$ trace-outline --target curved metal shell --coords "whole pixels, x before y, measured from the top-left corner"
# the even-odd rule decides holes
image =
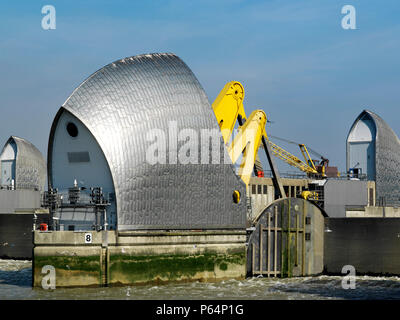
[[[365,109],[356,119],[351,127],[347,139],[358,121],[366,117],[372,120],[375,126],[375,137],[373,137],[375,141],[375,170],[376,192],[376,197],[377,201],[383,200],[384,204],[396,206],[400,204],[400,190],[399,186],[400,176],[400,142],[398,137],[385,121],[375,113]],[[346,151],[349,157],[349,150]]]
[[[13,141],[17,147],[15,170],[15,188],[20,189],[35,189],[43,191],[46,183],[46,163],[42,154],[32,143],[22,138],[14,136],[11,136],[7,141],[4,148]]]
[[[177,151],[179,145],[169,144],[170,122],[176,122],[178,131],[182,129],[192,129],[200,136],[200,129],[219,129],[214,115],[205,93],[195,76],[183,61],[174,54],[146,54],[123,59],[107,65],[93,74],[78,87],[66,101],[59,113],[66,109],[81,121],[90,131],[100,146],[109,165],[114,185],[116,197],[118,230],[140,229],[225,228],[243,228],[245,224],[245,199],[238,204],[232,202],[232,192],[238,189],[244,198],[246,193],[244,185],[236,175],[232,164],[224,164],[223,160],[218,164],[175,164],[169,154]],[[167,136],[167,164],[149,164],[146,160],[146,151],[150,144],[146,135],[152,129],[162,130]],[[51,158],[52,138],[57,122],[57,115],[50,134],[49,147],[49,177],[52,182]],[[225,146],[220,136],[220,151],[226,156]]]

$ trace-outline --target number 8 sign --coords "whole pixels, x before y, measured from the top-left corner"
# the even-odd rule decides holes
[[[90,233],[85,233],[85,242],[86,244],[91,243],[92,243],[92,234]]]

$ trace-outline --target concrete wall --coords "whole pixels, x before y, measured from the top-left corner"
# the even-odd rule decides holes
[[[307,240],[306,242],[306,274],[309,275],[313,275],[323,273],[324,248],[324,235],[325,219],[321,211],[315,206],[310,206],[307,215],[311,218],[311,222],[309,225],[305,224],[305,231],[311,234],[311,238],[308,244]]]
[[[362,208],[366,206],[375,205],[376,201],[375,196],[376,190],[374,181],[346,180],[329,179],[324,183],[323,192],[324,208],[327,214],[331,217],[346,217],[346,209],[353,208]],[[258,178],[252,177],[250,181],[248,193],[251,203],[251,217],[252,221],[256,217],[270,204],[274,201],[274,186],[271,178]],[[313,181],[308,179],[292,179],[286,178],[281,180],[284,187],[287,192],[287,197],[294,197],[302,191],[309,188],[309,184]]]
[[[368,181],[350,180],[327,180],[324,186],[324,208],[329,217],[346,217],[346,207],[363,207],[368,205]]]
[[[331,232],[325,232],[325,245],[324,268],[326,273],[333,274],[340,274],[343,266],[348,265],[354,266],[357,274],[378,274],[383,275],[387,274],[400,275],[400,219],[394,218],[367,218],[363,219],[353,218],[327,218],[326,223]]]
[[[0,190],[0,214],[3,213],[28,212],[32,212],[36,209],[41,209],[41,195],[39,191],[19,189],[19,190],[4,190]]]
[[[374,218],[372,217],[381,218],[399,218],[400,216],[400,208],[398,207],[365,207],[364,210],[360,210],[354,211],[352,210],[346,211],[346,217],[357,218]]]
[[[251,177],[248,190],[248,195],[251,200],[251,221],[255,218],[270,204],[275,200],[275,191],[272,180],[271,178],[261,178]],[[296,179],[282,178],[281,181],[284,187],[288,192],[288,197],[296,197],[296,193],[300,193],[306,188],[308,188],[308,183],[312,180],[304,179]]]
[[[15,259],[32,259],[33,241],[32,232],[34,214],[17,214],[13,213],[11,214],[0,214],[0,258]],[[48,214],[37,214],[37,224],[43,222],[48,223],[49,218]]]
[[[85,243],[86,232],[58,231],[54,232],[45,232],[35,231],[34,236],[34,255],[33,274],[34,286],[40,286],[43,278],[41,271],[43,266],[48,265],[54,266],[56,270],[56,287],[85,286],[118,285],[153,283],[160,283],[174,281],[214,281],[226,279],[243,279],[245,275],[246,235],[245,231],[172,232],[142,231],[116,233],[115,231],[90,232],[92,236],[92,243]]]

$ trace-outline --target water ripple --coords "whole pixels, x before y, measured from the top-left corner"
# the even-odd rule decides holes
[[[357,300],[366,299],[400,299],[400,277],[380,277],[360,276],[356,277],[356,288],[346,290],[342,288],[342,276],[320,276],[282,279],[264,278],[251,278],[243,280],[227,280],[215,283],[191,282],[193,283],[159,285],[99,288],[58,288],[52,291],[48,291],[38,288],[32,289],[32,270],[31,261],[0,260],[0,300],[5,299],[159,299],[163,300],[176,299],[201,299],[243,299],[300,300],[353,299]]]

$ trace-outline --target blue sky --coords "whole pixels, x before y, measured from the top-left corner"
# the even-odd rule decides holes
[[[400,3],[394,0],[378,1],[295,0],[277,1],[226,0],[214,1],[108,1],[104,0],[90,1],[9,1],[0,1],[0,144],[5,143],[10,134],[27,138],[46,155],[50,126],[58,109],[81,81],[106,64],[123,57],[152,52],[174,52],[186,62],[198,78],[212,102],[227,81],[236,80],[242,82],[246,89],[245,108],[248,113],[257,108],[262,108],[273,122],[267,127],[270,134],[304,143],[330,159],[331,163],[345,171],[345,139],[352,122],[363,109],[367,108],[377,113],[400,135]],[[356,8],[357,30],[344,30],[341,26],[341,8],[348,3]],[[56,8],[57,29],[44,31],[41,27],[42,7],[49,4]],[[298,155],[297,149],[278,143]]]

